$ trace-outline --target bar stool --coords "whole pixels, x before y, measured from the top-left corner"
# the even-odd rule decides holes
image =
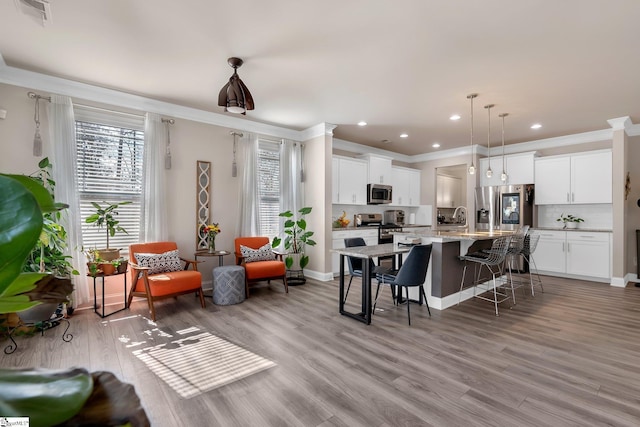
[[[469,263],[475,263],[478,268],[476,277],[473,282],[474,290],[474,298],[490,301],[494,303],[496,317],[499,315],[498,304],[510,298],[504,291],[497,289],[500,287],[497,282],[497,278],[503,275],[502,269],[504,265],[506,256],[510,246],[511,236],[498,237],[493,241],[491,249],[485,252],[476,253],[463,256],[461,258],[465,263],[460,289],[460,298],[464,284],[466,272]],[[492,288],[486,287],[480,295],[476,294],[477,287],[482,284],[486,284],[487,280],[482,278],[482,270],[484,266],[491,274],[493,284]],[[485,297],[484,293],[493,291],[493,298]]]
[[[514,280],[514,269],[516,273],[520,273],[520,271],[517,267],[517,261],[521,255],[524,248],[524,244],[526,235],[521,233],[517,233],[512,235],[510,240],[505,258],[505,264],[508,271],[508,280],[502,285],[510,288],[514,305],[516,304],[515,293],[515,289],[519,288],[524,286],[524,282],[516,277],[519,280]]]
[[[531,288],[531,292],[532,296],[535,296],[534,285],[534,278],[532,272],[532,267],[535,268],[536,282],[540,287],[542,292],[544,292],[542,281],[538,272],[533,256],[540,238],[540,234],[527,234],[525,237],[523,247],[521,253],[528,265],[529,275]]]

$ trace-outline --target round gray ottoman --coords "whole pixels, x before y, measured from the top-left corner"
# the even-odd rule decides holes
[[[245,300],[245,271],[243,266],[220,266],[213,269],[213,302],[217,305],[229,305],[241,303]]]

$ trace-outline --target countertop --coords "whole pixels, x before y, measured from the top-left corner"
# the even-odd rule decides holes
[[[359,227],[350,226],[346,227],[332,227],[332,231],[354,231],[358,230],[361,231],[371,229],[375,230],[378,229],[374,226],[369,226]],[[409,225],[407,224],[405,225],[397,227],[400,228],[408,228],[431,227],[431,225],[425,225],[413,224]]]
[[[412,236],[430,238],[440,242],[470,240],[469,241],[494,239],[498,237],[511,235],[515,233],[514,231],[496,231],[492,232],[482,231],[470,232],[466,231],[446,230],[423,230],[425,231],[403,232],[397,232],[392,234],[402,236]]]
[[[612,230],[610,229],[584,228],[580,227],[581,228],[566,228],[566,229],[555,227],[532,227],[531,230],[552,231],[558,231],[581,232],[612,232]]]

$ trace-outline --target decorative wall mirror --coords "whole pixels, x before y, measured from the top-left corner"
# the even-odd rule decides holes
[[[210,216],[210,206],[211,168],[211,162],[203,161],[197,161],[196,180],[197,178],[196,187],[196,250],[207,249],[207,235],[202,230],[204,225],[208,225]]]

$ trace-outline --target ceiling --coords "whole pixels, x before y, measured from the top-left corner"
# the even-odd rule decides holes
[[[334,137],[408,155],[427,153],[469,145],[470,125],[468,93],[478,93],[474,106],[475,142],[486,146],[488,117],[484,104],[491,104],[491,145],[501,143],[501,122],[497,115],[505,112],[505,140],[509,144],[608,128],[607,119],[629,116],[634,124],[640,121],[640,2],[636,0],[525,0],[447,0],[435,1],[413,0],[246,0],[240,1],[176,0],[50,0],[52,20],[45,25],[19,9],[16,2],[0,1],[0,53],[8,65],[226,115],[217,104],[218,92],[233,73],[226,60],[233,55],[245,60],[238,73],[253,95],[256,107],[245,116],[249,120],[302,130],[322,122],[335,124]],[[448,120],[454,112],[463,117],[457,121]],[[543,125],[536,131],[529,127],[536,122]],[[356,125],[363,119],[369,124],[363,128]],[[405,131],[409,138],[398,137]]]

